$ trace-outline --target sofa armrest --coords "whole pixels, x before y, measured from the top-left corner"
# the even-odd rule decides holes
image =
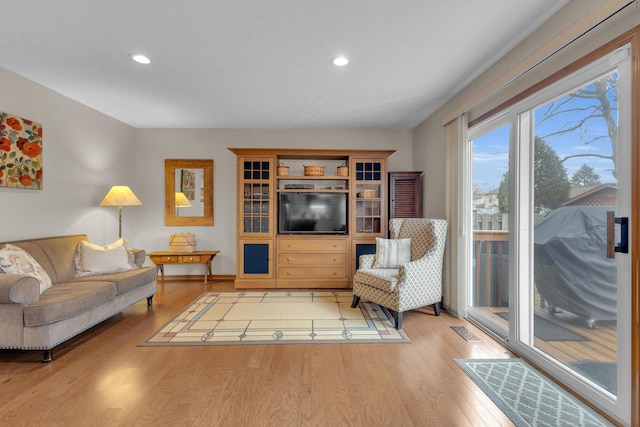
[[[23,305],[27,305],[39,300],[40,292],[40,285],[36,278],[32,276],[23,274],[0,274],[0,303],[17,303]]]
[[[133,248],[131,249],[133,253],[135,258],[135,262],[138,267],[138,268],[142,268],[144,263],[146,259],[146,251],[142,249]]]

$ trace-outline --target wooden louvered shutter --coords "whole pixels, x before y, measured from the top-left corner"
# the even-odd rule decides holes
[[[422,172],[418,171],[412,171],[410,172],[389,172],[389,204],[390,210],[389,215],[389,219],[396,218],[418,218],[422,217],[421,184],[421,178]]]

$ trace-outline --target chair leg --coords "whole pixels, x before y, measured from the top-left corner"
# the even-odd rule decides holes
[[[440,304],[441,303],[437,302],[433,304],[433,306],[435,313],[436,316],[440,316]]]
[[[356,308],[358,306],[360,299],[361,298],[357,295],[353,295],[353,299],[352,301],[351,308]]]
[[[397,330],[401,330],[402,328],[402,324],[403,312],[399,312],[393,311],[393,315]]]

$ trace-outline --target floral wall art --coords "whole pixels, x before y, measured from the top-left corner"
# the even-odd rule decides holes
[[[182,172],[182,179],[181,190],[185,195],[188,200],[195,200],[195,173],[189,170],[183,169]]]
[[[42,125],[33,121],[5,113],[0,111],[0,187],[43,189],[42,134]]]

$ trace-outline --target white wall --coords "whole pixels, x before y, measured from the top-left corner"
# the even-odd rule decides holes
[[[0,110],[41,123],[43,127],[43,160],[44,182],[43,191],[0,187],[0,207],[2,211],[2,224],[0,228],[0,241],[78,233],[85,233],[94,243],[107,244],[116,239],[118,234],[117,208],[97,206],[112,185],[129,185],[141,201],[143,206],[123,207],[123,234],[132,246],[148,250],[168,250],[169,234],[180,232],[195,233],[198,249],[216,249],[222,251],[213,261],[214,274],[235,274],[235,213],[236,159],[229,147],[372,149],[394,149],[398,151],[389,158],[389,170],[411,170],[412,148],[412,131],[308,130],[145,129],[136,129],[0,67]],[[164,225],[164,162],[166,158],[181,159],[214,159],[214,207],[215,225],[211,227],[168,227]],[[166,274],[202,274],[202,266],[171,266]]]
[[[293,148],[326,149],[393,149],[398,150],[389,157],[389,170],[411,170],[412,154],[412,131],[320,130],[242,130],[220,129],[136,129],[136,152],[137,166],[135,172],[135,180],[143,206],[131,209],[131,216],[126,218],[133,226],[137,242],[148,251],[157,250],[168,250],[170,233],[190,232],[196,235],[197,249],[214,249],[222,251],[214,259],[213,266],[214,274],[235,274],[236,256],[236,156],[227,148]],[[164,225],[164,159],[214,159],[214,226],[169,227]],[[175,266],[167,267],[166,274],[202,274],[202,266]]]
[[[102,244],[111,242],[118,237],[117,208],[97,207],[112,185],[130,185],[136,193],[134,172],[136,168],[134,144],[135,132],[133,128],[0,67],[0,111],[8,113],[41,123],[43,127],[43,190],[0,187],[0,206],[1,212],[0,241],[78,233],[86,233],[91,240]],[[131,224],[125,221],[123,234],[131,235]]]

